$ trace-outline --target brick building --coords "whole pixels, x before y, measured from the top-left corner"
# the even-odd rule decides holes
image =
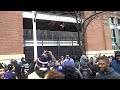
[[[23,45],[24,47],[23,40],[23,19],[22,12],[20,11],[0,11],[0,61],[3,62],[9,63],[10,58],[11,59],[15,59],[20,60],[20,58],[25,56],[24,54]]]
[[[119,13],[118,15],[114,13],[112,14],[110,14],[102,15],[92,21],[90,25],[88,26],[86,34],[86,45],[87,53],[89,56],[93,56],[93,55],[101,53],[103,55],[108,55],[106,56],[113,55],[114,55],[114,51],[119,50],[120,50],[120,21],[119,17],[120,19],[119,15],[120,17]]]
[[[93,55],[97,54],[102,53],[100,54],[110,55],[114,53],[112,49],[112,45],[110,33],[110,28],[109,23],[105,24],[104,25],[103,18],[108,19],[108,18],[103,17],[105,16],[101,16],[93,20],[89,26],[88,26],[86,34],[86,45],[87,53],[90,54],[95,54]]]

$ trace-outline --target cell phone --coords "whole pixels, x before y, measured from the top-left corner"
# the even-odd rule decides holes
[[[48,53],[49,53],[49,51],[45,52]]]

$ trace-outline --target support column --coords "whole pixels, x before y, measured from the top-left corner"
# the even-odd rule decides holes
[[[32,11],[33,15],[33,34],[34,46],[34,59],[37,58],[37,41],[36,28],[36,15],[37,15],[36,11]]]

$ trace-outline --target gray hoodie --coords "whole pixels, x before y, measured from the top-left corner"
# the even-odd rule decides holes
[[[89,66],[87,65],[89,65],[87,57],[84,55],[82,55],[80,59],[80,66],[83,68],[89,68]]]
[[[119,74],[115,71],[114,70],[112,67],[108,67],[110,68],[105,72],[100,72],[96,75],[95,79],[120,79],[120,74]]]

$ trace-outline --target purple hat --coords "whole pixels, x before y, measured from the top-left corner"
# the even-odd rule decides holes
[[[65,67],[69,66],[73,66],[72,62],[69,60],[67,60],[64,64]]]

